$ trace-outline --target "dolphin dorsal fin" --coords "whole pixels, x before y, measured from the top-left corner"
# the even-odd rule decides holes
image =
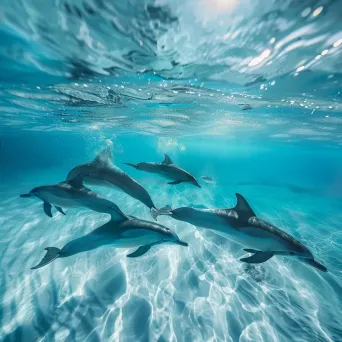
[[[81,173],[79,176],[78,174],[75,178],[68,180],[66,180],[65,183],[67,183],[71,186],[76,189],[79,189],[83,187],[83,176]]]
[[[249,218],[252,217],[256,216],[254,212],[246,200],[243,196],[237,193],[236,192],[237,203],[235,207],[232,209],[235,210],[237,212],[239,219],[242,219],[248,221]]]
[[[94,160],[93,163],[100,164],[106,164],[111,162],[112,158],[112,151],[111,147],[108,146],[103,150],[98,155]]]
[[[173,164],[173,163],[170,158],[167,154],[164,154],[165,157],[162,163],[162,164],[167,165]]]
[[[113,203],[112,202],[113,207],[109,209],[112,209],[110,213],[111,217],[111,221],[124,221],[129,220],[129,217],[128,217],[120,210],[118,206]]]

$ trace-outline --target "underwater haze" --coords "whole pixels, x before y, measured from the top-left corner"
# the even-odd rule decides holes
[[[57,341],[148,341],[309,342],[342,341],[342,24],[342,0],[117,0],[0,0],[0,342]],[[39,269],[30,269],[43,259],[46,247],[62,248],[69,242],[84,236],[111,220],[109,213],[77,207],[51,208],[39,198],[19,198],[36,187],[63,182],[75,166],[91,162],[105,149],[113,151],[110,160],[147,190],[157,209],[186,207],[198,209],[235,208],[238,216],[236,193],[244,196],[257,217],[270,223],[300,242],[329,272],[323,271],[290,255],[275,255],[265,262],[249,263],[242,259],[259,252],[230,238],[231,227],[227,227],[227,237],[216,233],[214,227],[202,227],[164,215],[158,217],[158,224],[170,229],[184,244],[153,244],[139,257],[126,257],[138,247],[104,246],[55,260]],[[154,223],[149,207],[123,191],[90,183],[86,186],[100,196],[116,204],[125,215]],[[200,186],[136,169],[125,163],[163,162],[166,153],[174,164],[192,174]],[[253,227],[253,240],[266,241]],[[286,236],[282,232],[271,244]],[[147,234],[134,241],[137,245]]]

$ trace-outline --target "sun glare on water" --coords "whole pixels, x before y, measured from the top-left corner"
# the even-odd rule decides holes
[[[240,0],[204,0],[205,4],[209,6],[213,9],[215,9],[221,11],[225,11],[225,12],[234,10],[238,4],[239,4]]]

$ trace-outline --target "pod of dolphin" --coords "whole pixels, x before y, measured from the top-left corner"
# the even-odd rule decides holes
[[[27,194],[20,195],[25,198],[35,198],[42,201],[44,211],[47,216],[52,217],[52,207],[65,216],[64,208],[87,208],[94,211],[111,215],[111,220],[88,234],[69,242],[60,249],[56,247],[47,247],[45,256],[33,269],[43,267],[58,258],[66,257],[108,245],[118,248],[136,248],[127,257],[133,258],[141,256],[148,252],[151,247],[162,244],[174,244],[182,246],[189,246],[183,241],[172,230],[158,223],[139,219],[135,217],[124,214],[116,204],[99,196],[85,185],[94,185],[117,188],[146,205],[150,210],[152,217],[156,220],[159,215],[167,215],[177,220],[190,223],[195,226],[209,229],[222,236],[242,245],[244,251],[252,255],[239,259],[243,262],[251,264],[257,264],[265,262],[276,255],[293,257],[300,261],[327,273],[327,268],[316,260],[308,248],[289,234],[256,216],[254,212],[244,197],[236,193],[237,203],[234,208],[222,209],[213,209],[189,207],[184,207],[173,209],[167,206],[158,210],[147,191],[136,181],[112,163],[112,154],[110,148],[106,148],[91,162],[73,168],[69,173],[65,181],[55,185],[47,185],[34,188]],[[158,174],[171,180],[168,184],[176,185],[185,182],[201,188],[195,177],[185,170],[174,164],[166,153],[164,161],[159,163],[145,162],[135,164],[125,163],[138,170]]]

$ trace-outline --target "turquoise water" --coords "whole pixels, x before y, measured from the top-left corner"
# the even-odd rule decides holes
[[[0,341],[329,341],[342,341],[342,232],[342,106],[341,99],[342,3],[338,1],[250,1],[246,0],[156,1],[50,1],[3,0],[0,13],[0,264]],[[54,261],[38,270],[31,270],[44,256],[46,247],[62,248],[69,241],[82,237],[110,220],[110,215],[83,208],[64,208],[66,216],[52,209],[52,219],[44,214],[41,201],[18,197],[36,187],[64,181],[72,167],[92,161],[106,147],[113,151],[112,162],[141,184],[149,193],[156,207],[234,208],[237,192],[245,197],[257,216],[287,232],[310,249],[315,259],[327,267],[329,272],[323,272],[288,256],[276,255],[262,264],[247,264],[239,260],[249,255],[242,245],[209,229],[176,220],[169,216],[158,216],[158,223],[172,230],[188,247],[172,244],[155,245],[142,257],[126,258],[135,248],[105,246]],[[159,175],[138,171],[124,163],[163,162],[165,152],[174,163],[189,172],[198,180],[201,188],[185,183],[170,185]],[[108,187],[86,185],[100,196],[116,203],[124,214],[154,222],[148,207],[125,193]]]

